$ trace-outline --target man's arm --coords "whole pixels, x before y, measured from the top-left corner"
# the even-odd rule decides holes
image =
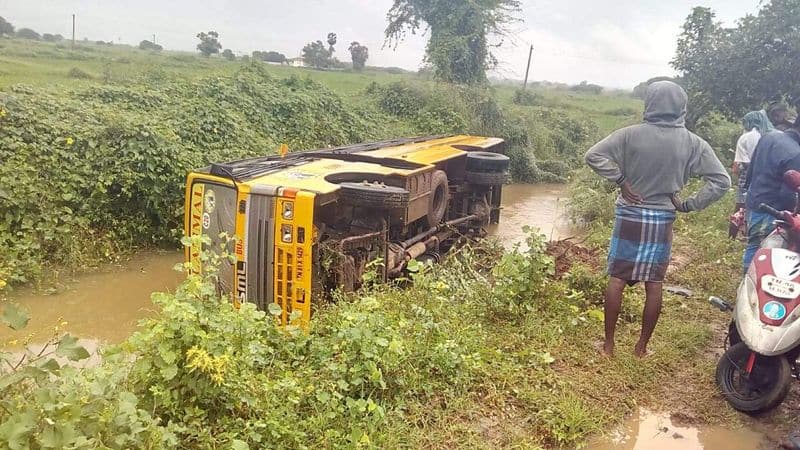
[[[729,189],[731,185],[731,179],[712,149],[705,141],[701,141],[701,146],[698,157],[690,163],[690,176],[695,177],[702,177],[705,183],[699,191],[684,201],[681,209],[687,211],[698,211],[704,209],[712,203],[720,199]]]
[[[585,155],[585,162],[594,172],[610,181],[621,185],[625,181],[620,162],[624,140],[623,133],[616,131],[593,146]]]

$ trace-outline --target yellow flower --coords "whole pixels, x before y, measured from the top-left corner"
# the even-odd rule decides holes
[[[73,145],[74,141],[75,140],[71,137],[67,137],[66,140],[66,144],[69,146]]]
[[[7,345],[12,346],[16,346],[18,342],[18,340],[14,339],[16,340],[11,340],[7,342]]]
[[[7,113],[4,109],[0,109],[0,118],[4,117],[8,114]]]
[[[0,289],[4,288],[7,284],[5,280],[1,279],[0,280]]]

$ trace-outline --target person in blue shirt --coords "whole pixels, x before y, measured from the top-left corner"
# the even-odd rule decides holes
[[[800,115],[795,121],[792,127],[783,132],[777,131],[770,132],[761,138],[755,150],[748,170],[747,179],[746,216],[748,241],[743,260],[743,270],[746,272],[755,253],[758,249],[763,239],[771,233],[775,227],[773,217],[758,210],[759,205],[763,203],[779,210],[794,210],[794,193],[783,184],[783,174],[789,170],[800,170]]]

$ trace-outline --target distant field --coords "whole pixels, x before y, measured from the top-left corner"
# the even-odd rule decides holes
[[[232,74],[244,63],[240,60],[228,61],[218,57],[205,58],[188,52],[151,52],[124,45],[104,46],[91,43],[79,43],[73,51],[67,42],[58,44],[10,39],[0,39],[0,89],[13,84],[75,86],[113,81],[117,82],[159,72],[192,78]],[[596,122],[600,131],[604,133],[638,120],[642,108],[641,101],[628,96],[608,94],[598,95],[561,90],[528,88],[543,98],[541,104],[534,107],[518,106],[511,103],[515,88],[507,85],[499,85],[494,87],[501,104],[511,107],[512,111],[524,116],[533,109],[544,108],[582,115]],[[326,71],[266,64],[266,69],[277,77],[301,76],[310,78],[324,85],[344,97],[357,98],[370,83],[386,84],[398,81],[435,84],[412,73],[396,74],[369,69],[362,72],[342,71]],[[72,69],[79,69],[89,77],[84,79]]]

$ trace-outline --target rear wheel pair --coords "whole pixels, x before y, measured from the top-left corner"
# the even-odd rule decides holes
[[[754,415],[768,411],[778,406],[786,397],[790,389],[792,377],[790,364],[785,356],[776,356],[768,357],[754,353],[742,341],[728,348],[719,361],[716,370],[716,381],[726,400],[737,410]]]
[[[475,151],[468,153],[466,157],[465,176],[465,182],[477,185],[500,185],[505,183],[508,179],[508,171],[510,163],[510,159],[504,155],[496,153]]]

